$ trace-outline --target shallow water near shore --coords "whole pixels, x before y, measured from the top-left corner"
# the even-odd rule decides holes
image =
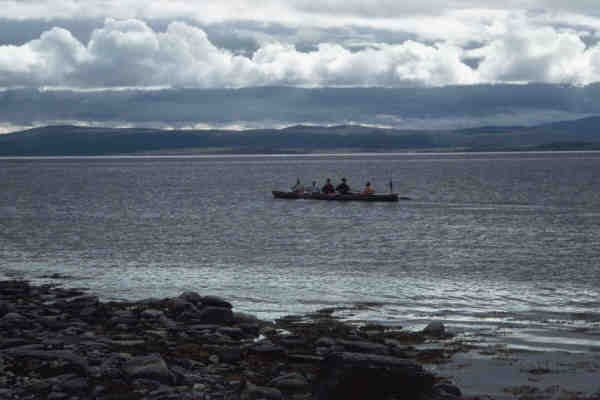
[[[0,159],[0,277],[57,283],[69,287],[86,287],[104,300],[175,296],[187,289],[231,299],[236,309],[267,319],[330,307],[347,306],[338,313],[348,320],[379,322],[418,330],[431,320],[441,320],[454,332],[484,338],[489,343],[534,350],[600,351],[600,269],[600,152],[579,153],[403,154],[287,156],[127,157]],[[273,199],[270,190],[288,188],[299,177],[306,183],[331,177],[335,182],[344,175],[355,188],[370,180],[381,193],[392,177],[395,191],[413,200],[396,203],[348,203]]]

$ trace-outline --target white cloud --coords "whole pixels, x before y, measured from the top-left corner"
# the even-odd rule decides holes
[[[594,65],[594,55],[599,52],[597,46],[587,49],[580,36],[573,32],[557,30],[551,27],[535,27],[522,20],[510,21],[504,25],[491,28],[489,33],[493,38],[483,47],[467,52],[469,56],[482,58],[482,60],[477,70],[482,81],[489,82],[505,82],[509,81],[562,83],[577,84],[586,84],[596,81],[600,78]]]
[[[226,87],[238,87],[260,85],[336,86],[367,86],[434,85],[472,83],[476,81],[473,71],[460,61],[461,49],[447,45],[429,46],[411,41],[398,45],[384,45],[353,52],[337,44],[323,43],[314,51],[301,52],[291,45],[276,43],[265,44],[250,57],[234,54],[211,44],[203,30],[180,22],[171,23],[165,32],[155,32],[144,22],[137,20],[108,20],[103,28],[94,31],[88,44],[84,46],[63,29],[56,28],[41,35],[40,39],[19,46],[4,46],[0,48],[0,73],[2,85],[52,85],[86,87],[125,86]]]
[[[322,41],[309,51],[301,51],[292,44],[272,36],[252,53],[237,54],[212,43],[204,30],[185,22],[172,22],[162,31],[155,30],[145,21],[138,19],[107,19],[104,26],[93,31],[88,43],[82,43],[66,29],[54,28],[43,33],[39,38],[18,46],[8,45],[0,46],[0,87],[33,86],[54,86],[84,88],[119,87],[192,87],[207,88],[285,85],[313,87],[330,86],[379,86],[386,87],[459,85],[490,82],[537,82],[587,84],[600,80],[600,48],[589,39],[599,34],[589,24],[579,29],[549,25],[547,12],[533,13],[521,11],[489,10],[489,14],[482,14],[471,8],[427,16],[425,20],[407,19],[404,28],[417,34],[415,39],[394,43],[379,41],[374,37],[356,50],[335,42]],[[354,19],[361,6],[360,2],[325,2],[327,7],[299,1],[292,3],[299,11],[325,15],[332,9],[342,8]],[[223,9],[238,10],[241,16],[251,12],[244,2],[209,3],[207,7],[215,16]],[[406,9],[393,2],[384,2],[380,4],[394,16],[400,16]],[[194,7],[192,2],[174,2],[169,5],[174,11]],[[283,3],[265,0],[257,5],[271,9],[283,8]],[[64,1],[59,9],[74,10],[77,4]],[[143,11],[130,0],[130,10]],[[149,12],[159,3],[151,3],[145,10]],[[541,3],[530,0],[529,5]],[[427,37],[428,41],[417,39]]]
[[[69,74],[75,71],[87,58],[86,48],[79,42],[66,30],[59,28],[55,28],[43,33],[40,38],[27,43],[21,46],[14,46],[10,45],[0,46],[0,86],[35,86],[43,84],[54,85],[69,80]]]

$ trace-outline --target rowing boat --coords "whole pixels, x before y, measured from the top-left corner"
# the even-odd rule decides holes
[[[385,194],[364,195],[356,193],[343,194],[307,193],[285,192],[281,191],[272,191],[274,198],[283,199],[305,199],[316,200],[339,201],[357,201],[380,202],[396,202],[399,200],[411,200],[407,197],[399,197],[399,195],[395,193]]]

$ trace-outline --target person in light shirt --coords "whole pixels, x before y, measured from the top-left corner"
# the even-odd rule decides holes
[[[312,181],[312,185],[311,190],[312,193],[320,193],[320,189],[316,181]]]

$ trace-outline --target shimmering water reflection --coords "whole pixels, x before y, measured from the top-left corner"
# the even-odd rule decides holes
[[[86,286],[106,300],[174,296],[187,289],[232,299],[236,309],[267,318],[336,306],[351,307],[339,314],[351,320],[369,320],[419,329],[432,319],[441,319],[458,332],[484,332],[492,340],[521,347],[600,350],[599,276],[600,242],[600,153],[542,153],[538,154],[360,155],[283,157],[60,158],[0,160],[0,275],[6,277],[58,282],[70,286]],[[382,193],[391,177],[397,190],[414,200],[393,204],[372,204],[274,200],[269,191],[287,187],[299,177],[305,182],[344,176],[356,187],[369,180]],[[65,279],[44,278],[59,272]]]

